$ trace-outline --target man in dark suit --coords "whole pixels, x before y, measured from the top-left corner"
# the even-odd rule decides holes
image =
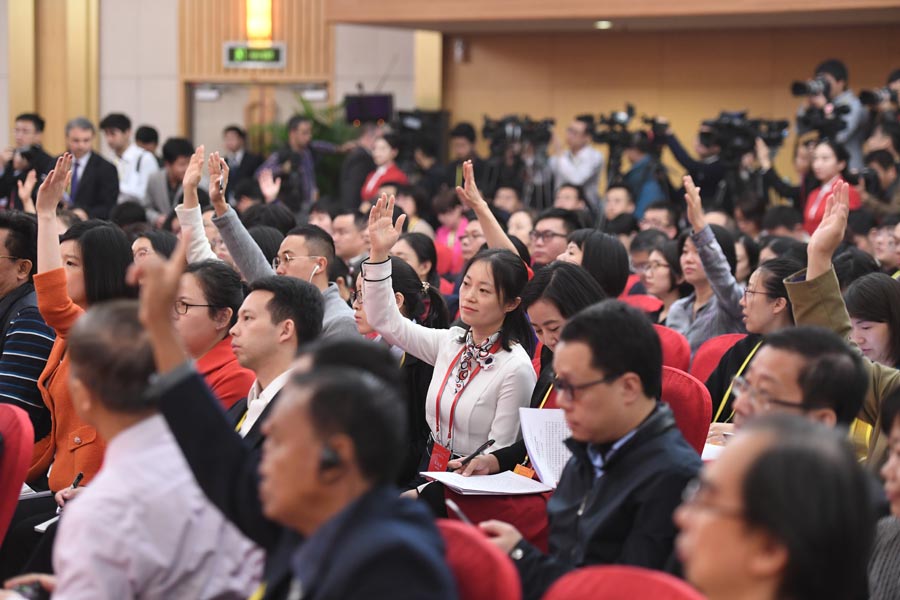
[[[376,167],[371,153],[380,128],[372,123],[365,123],[360,126],[355,146],[344,159],[341,167],[340,182],[340,200],[338,208],[346,210],[357,211],[362,201],[360,193],[366,178]]]
[[[230,170],[229,175],[229,197],[239,183],[247,179],[255,179],[255,173],[263,162],[263,156],[247,151],[246,146],[246,132],[237,125],[230,125],[223,130],[223,140],[226,151],[224,157],[228,164]]]
[[[85,117],[79,117],[67,122],[65,129],[67,149],[74,157],[69,195],[69,202],[73,208],[81,208],[92,218],[108,219],[110,210],[116,206],[119,192],[119,180],[117,168],[111,163],[92,151],[92,146],[96,127]]]
[[[179,249],[168,264],[161,267],[152,263],[142,266],[142,319],[153,345],[159,376],[151,393],[158,398],[173,433],[204,492],[247,536],[267,550],[265,581],[255,598],[456,598],[454,582],[443,557],[443,543],[426,509],[400,497],[389,484],[403,454],[404,410],[398,391],[399,372],[386,350],[368,342],[339,340],[331,344],[342,346],[337,353],[325,345],[305,357],[307,374],[293,377],[263,428],[267,440],[262,458],[235,435],[204,382],[190,364],[176,337],[169,313],[177,291],[185,251]],[[337,356],[347,364],[354,360],[370,370],[324,368],[316,361],[328,356],[333,366]],[[370,346],[349,352],[342,345]],[[372,372],[392,372],[386,379],[373,376]]]
[[[0,207],[23,209],[18,196],[18,181],[24,182],[31,169],[36,172],[36,184],[33,191],[33,197],[36,198],[37,188],[49,171],[53,168],[55,161],[42,147],[41,140],[45,122],[41,116],[35,113],[23,113],[16,117],[13,135],[15,146],[0,151]],[[17,154],[20,160],[18,165],[16,161]]]

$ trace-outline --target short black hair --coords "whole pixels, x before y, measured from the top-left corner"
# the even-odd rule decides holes
[[[260,203],[249,207],[240,215],[241,221],[247,229],[257,225],[264,225],[275,228],[286,235],[296,226],[296,218],[292,211],[282,204],[278,203],[272,204]]]
[[[325,257],[327,264],[330,264],[335,261],[335,248],[333,238],[323,229],[315,225],[311,225],[307,224],[296,227],[287,232],[287,236],[297,235],[304,238],[309,251],[315,253],[312,255]]]
[[[664,244],[670,240],[662,231],[655,229],[648,229],[637,233],[631,242],[629,249],[630,254],[638,252],[650,252],[661,249]]]
[[[318,367],[312,372],[294,375],[291,380],[291,387],[310,391],[308,411],[316,435],[326,443],[328,437],[341,434],[349,437],[353,444],[358,469],[364,478],[375,485],[383,485],[395,480],[406,450],[407,424],[405,403],[393,386],[385,385],[382,379],[362,370],[343,367]]]
[[[888,334],[891,366],[896,366],[900,361],[900,281],[893,279],[890,275],[874,272],[863,276],[852,283],[845,291],[844,300],[849,316],[855,319],[886,324],[888,328]]]
[[[334,217],[335,218],[348,215],[353,217],[353,226],[360,232],[366,229],[368,225],[368,216],[358,210],[344,208],[338,210]],[[395,209],[395,213],[392,217],[395,222],[398,216]]]
[[[538,214],[534,221],[535,227],[541,220],[550,219],[559,219],[563,222],[563,226],[567,235],[578,229],[580,229],[586,226],[579,214],[575,211],[559,208],[549,208]]]
[[[264,196],[257,181],[252,178],[246,178],[238,182],[233,189],[233,194],[234,198],[239,199],[246,197],[251,199],[258,203],[264,203]]]
[[[159,136],[158,132],[153,126],[143,125],[138,127],[135,133],[135,141],[148,144],[159,144]]]
[[[312,120],[307,116],[298,114],[294,114],[287,122],[287,128],[289,132],[293,131],[298,128],[301,124],[306,123],[312,123]]]
[[[5,253],[16,258],[29,260],[32,266],[29,276],[29,282],[37,270],[37,223],[34,215],[15,210],[0,211],[0,230],[7,230],[7,235],[5,243]]]
[[[854,235],[867,236],[872,229],[877,229],[877,219],[872,211],[865,209],[859,209],[849,212],[848,219],[847,229]]]
[[[230,322],[227,331],[237,323],[238,311],[245,298],[245,288],[238,273],[230,266],[219,260],[207,260],[189,264],[184,272],[194,275],[203,294],[205,303],[209,305],[207,309],[210,318],[215,318],[216,313],[224,309],[231,309],[232,313]]]
[[[649,319],[640,310],[613,299],[608,299],[583,310],[570,318],[561,332],[560,342],[584,342],[591,350],[591,366],[609,376],[620,375],[631,372],[637,374],[641,381],[644,394],[650,398],[660,399],[662,380],[662,353],[660,340]],[[616,339],[616,343],[609,342]]]
[[[129,131],[132,125],[130,120],[124,113],[110,113],[101,120],[99,124],[99,130],[118,130],[124,132]]]
[[[194,152],[194,148],[190,140],[183,138],[174,137],[166,140],[162,148],[162,154],[164,162],[171,164],[181,157],[185,157],[190,158]]]
[[[147,223],[148,221],[145,207],[138,202],[133,200],[129,200],[113,206],[109,214],[109,220],[118,226],[123,227],[140,223]]]
[[[449,134],[450,138],[466,138],[470,143],[474,143],[476,139],[476,132],[474,126],[468,122],[460,122],[452,128]]]
[[[267,291],[272,293],[273,297],[266,305],[273,325],[289,319],[293,321],[298,346],[315,340],[321,334],[324,311],[324,301],[321,291],[312,284],[293,277],[272,275],[258,279],[250,285],[250,291]]]
[[[845,64],[839,59],[832,58],[824,61],[817,66],[814,72],[814,75],[818,75],[823,73],[831,75],[837,81],[849,82],[848,75],[849,77],[848,70]]]
[[[416,137],[413,149],[419,151],[427,157],[430,158],[437,158],[438,154],[437,145],[436,141],[427,136],[421,135]]]
[[[564,188],[569,188],[574,190],[578,199],[583,202],[586,202],[587,198],[586,199],[584,188],[581,186],[572,183],[564,182],[557,187],[557,192]]]
[[[146,331],[138,317],[138,301],[120,299],[92,305],[75,323],[67,338],[67,349],[73,375],[97,396],[106,409],[120,413],[139,413],[156,407],[155,395],[144,393],[156,369],[152,348]]]
[[[120,298],[133,298],[137,296],[137,289],[126,283],[126,273],[133,261],[133,255],[129,241],[125,233],[118,227],[108,222],[96,219],[75,223],[60,237],[60,243],[71,240],[77,241],[81,249],[86,299],[89,305],[108,300]]]
[[[640,230],[638,221],[633,213],[623,213],[608,221],[603,226],[603,231],[615,235],[628,235],[632,233],[639,234]],[[656,232],[662,234],[664,238],[666,236],[660,232]]]
[[[226,126],[223,131],[223,135],[229,133],[233,133],[239,136],[242,140],[246,140],[246,131],[237,125],[231,124],[233,125]]]
[[[330,203],[324,200],[319,200],[310,205],[309,212],[312,213],[317,213],[326,214],[333,220],[339,211]]]
[[[767,336],[765,346],[802,356],[806,362],[798,374],[797,381],[803,393],[803,406],[810,408],[831,408],[835,413],[839,424],[848,426],[858,415],[869,386],[867,371],[860,354],[852,349],[836,334],[822,328],[802,326],[782,329]]]
[[[561,261],[554,261],[535,272],[534,276],[525,286],[522,293],[522,304],[526,310],[537,301],[542,300],[548,301],[556,307],[564,319],[568,319],[585,308],[607,298],[607,294],[589,273],[577,265]]]
[[[15,121],[26,121],[30,122],[34,125],[36,132],[43,132],[45,127],[45,121],[39,114],[35,113],[22,113],[16,116]]]
[[[786,548],[788,556],[777,593],[778,598],[814,598],[818,600],[840,600],[866,597],[868,563],[875,535],[876,516],[873,486],[847,440],[845,431],[831,429],[795,415],[772,414],[753,421],[742,431],[765,435],[773,440],[748,467],[742,481],[743,518],[749,526],[766,532]]]
[[[156,253],[167,258],[171,257],[178,242],[178,237],[169,231],[163,230],[149,230],[139,234],[136,238],[146,238],[150,243]]]
[[[628,252],[618,238],[610,234],[603,233],[593,229],[580,229],[571,233],[568,237],[568,242],[576,244],[582,251],[581,267],[590,274],[601,287],[607,296],[615,298],[622,294],[626,286],[630,273],[630,268]]]
[[[877,164],[884,169],[897,168],[897,164],[893,156],[889,151],[883,149],[879,149],[870,152],[864,156],[864,164],[876,163]]]
[[[280,245],[285,237],[283,233],[273,227],[262,225],[255,225],[248,228],[248,232],[265,256],[268,263],[271,264],[273,260],[277,255]]]
[[[881,267],[878,262],[873,256],[862,250],[853,246],[849,246],[844,249],[838,251],[832,260],[834,270],[838,280],[841,290],[845,290],[860,278],[870,274],[880,272]]]
[[[806,244],[791,237],[781,236],[763,236],[760,240],[760,250],[769,249],[777,256],[790,256],[804,262],[804,265],[807,259]]]
[[[762,230],[771,231],[779,227],[783,227],[789,230],[793,230],[803,223],[803,218],[799,211],[792,207],[781,205],[779,206],[773,206],[768,208],[763,215],[761,223]]]
[[[785,284],[785,280],[804,268],[804,264],[791,257],[779,257],[763,262],[758,268],[760,275],[760,285],[770,299],[783,298],[786,302],[786,313],[792,324],[794,321],[792,304]]]
[[[647,210],[664,210],[667,214],[669,222],[669,226],[677,227],[678,214],[674,206],[666,200],[657,200],[649,204],[645,209],[645,214]]]
[[[617,189],[624,190],[627,194],[629,201],[634,205],[634,196],[633,192],[630,187],[620,182],[614,182],[608,186],[606,191],[606,195],[608,195],[610,191]]]

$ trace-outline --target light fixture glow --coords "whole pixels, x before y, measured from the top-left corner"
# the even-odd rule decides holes
[[[607,30],[613,28],[613,23],[608,20],[599,20],[594,23],[594,27],[599,30]]]
[[[271,41],[272,37],[272,0],[246,0],[246,28],[248,41]]]

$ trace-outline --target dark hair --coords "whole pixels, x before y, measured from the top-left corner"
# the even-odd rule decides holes
[[[289,132],[291,132],[298,128],[301,124],[306,123],[312,123],[312,120],[308,117],[304,115],[299,114],[295,114],[289,118],[286,125]]]
[[[757,229],[763,230],[763,219],[767,209],[766,199],[748,191],[746,191],[738,196],[735,202],[735,210],[740,210],[742,215],[745,220],[752,222]]]
[[[778,598],[837,600],[866,597],[868,563],[874,539],[877,516],[871,482],[855,456],[844,431],[831,429],[795,415],[768,415],[749,423],[746,429],[769,437],[772,441],[748,467],[742,482],[743,517],[748,525],[765,531],[786,548],[788,557],[777,594]]]
[[[45,121],[39,114],[35,113],[22,113],[16,116],[15,121],[26,121],[30,122],[34,125],[36,132],[43,132],[45,127]]]
[[[874,322],[887,324],[889,333],[890,345],[890,356],[892,366],[900,362],[900,282],[883,273],[872,273],[863,276],[851,284],[847,289],[844,295],[844,300],[848,312],[851,318]]]
[[[832,261],[835,272],[841,289],[844,290],[854,282],[860,278],[869,274],[880,272],[880,267],[878,262],[873,256],[862,250],[853,246],[849,246],[843,250],[838,252]]]
[[[327,263],[326,271],[329,282],[334,282],[343,281],[345,287],[352,289],[354,285],[354,282],[351,276],[349,265],[342,260],[335,260]]]
[[[298,236],[303,237],[307,246],[308,250],[316,256],[323,256],[329,265],[335,261],[335,248],[333,238],[326,231],[319,227],[314,225],[301,225],[294,228],[287,232],[286,236]]]
[[[393,150],[399,150],[400,146],[400,139],[397,135],[389,133],[384,134],[379,137],[384,140],[389,146]]]
[[[60,220],[66,225],[67,229],[72,227],[76,223],[82,222],[82,218],[72,210],[63,208],[57,208],[56,215],[58,220]]]
[[[291,384],[295,389],[309,392],[308,414],[317,437],[327,442],[328,437],[340,434],[346,435],[353,443],[355,460],[362,476],[376,486],[391,482],[396,478],[406,447],[405,441],[407,430],[406,408],[401,398],[391,386],[385,386],[383,380],[367,372],[343,366],[339,368],[326,367],[292,377]]]
[[[622,294],[627,284],[629,273],[629,258],[624,246],[615,236],[590,229],[579,229],[568,235],[568,242],[576,244],[583,252],[581,265],[600,285],[607,296],[612,297],[617,297]]]
[[[629,201],[634,205],[634,196],[633,192],[630,187],[622,183],[613,183],[608,186],[606,191],[606,195],[608,195],[610,191],[617,189],[624,190],[627,194]]]
[[[765,261],[756,269],[760,274],[760,285],[770,299],[783,298],[786,302],[786,313],[789,317],[792,324],[794,323],[792,304],[784,282],[788,278],[804,268],[803,264],[790,257],[782,257]]]
[[[452,128],[448,136],[451,138],[465,138],[471,143],[475,143],[476,137],[476,132],[474,126],[467,122],[460,122]]]
[[[366,372],[378,378],[393,388],[397,396],[404,397],[406,388],[404,375],[388,346],[360,337],[340,337],[333,338],[324,338],[303,346],[298,350],[298,355],[310,356],[312,360],[312,369],[318,369],[332,367],[356,369]]]
[[[146,209],[137,201],[130,200],[113,206],[109,214],[109,220],[120,227],[124,227],[140,223],[147,223]]]
[[[803,392],[803,405],[810,408],[829,408],[835,411],[838,423],[848,426],[858,415],[869,386],[867,371],[860,354],[853,350],[838,336],[830,331],[821,328],[801,326],[782,329],[767,336],[765,346],[799,355],[805,359],[805,363],[798,374],[797,381]]]
[[[771,231],[779,227],[783,227],[791,231],[803,223],[803,218],[799,211],[792,207],[788,206],[772,206],[765,210],[761,222],[761,226],[762,230]]]
[[[226,334],[237,323],[238,311],[245,298],[245,288],[238,273],[228,265],[218,260],[207,260],[188,265],[184,272],[194,275],[203,294],[206,303],[210,305],[207,309],[210,318],[215,318],[217,312],[226,309],[231,309],[232,313]]]
[[[258,203],[264,203],[264,196],[257,181],[252,178],[247,178],[238,182],[233,189],[233,194],[234,198],[240,200],[243,196],[251,199]]]
[[[137,296],[137,289],[128,285],[125,280],[126,273],[133,260],[131,246],[126,235],[119,227],[97,218],[73,224],[60,238],[60,243],[71,240],[76,241],[81,249],[86,302],[91,305],[107,300],[119,298],[132,298]]]
[[[408,232],[401,235],[398,241],[404,241],[408,244],[415,254],[419,262],[430,262],[431,266],[425,280],[433,287],[440,288],[440,280],[437,270],[437,254],[433,239],[424,234],[415,232]]]
[[[190,158],[194,154],[194,149],[190,139],[174,137],[166,140],[162,148],[162,156],[165,163],[173,163],[178,159],[182,157]]]
[[[875,215],[870,211],[866,209],[859,209],[850,212],[848,216],[848,221],[847,228],[851,234],[856,235],[867,236],[872,229],[877,229],[877,221]]]
[[[782,236],[766,236],[760,239],[760,252],[766,249],[770,250],[778,257],[788,256],[800,260],[805,264],[807,255],[806,248],[806,244],[790,237]]]
[[[358,232],[364,231],[368,225],[368,216],[358,210],[350,209],[339,209],[334,218],[345,216],[351,216],[353,217],[352,221],[354,226]],[[398,217],[403,211],[397,212],[398,207],[395,206],[395,210],[392,219],[395,223]]]
[[[759,255],[760,249],[758,244],[749,236],[745,234],[740,234],[736,241],[736,245],[738,244],[742,245],[747,256],[751,274],[757,268],[759,260]]]
[[[249,228],[248,232],[263,253],[268,263],[271,264],[276,255],[285,236],[279,230],[269,226],[263,225],[256,225]]]
[[[534,221],[535,228],[540,220],[551,219],[559,219],[563,222],[563,226],[567,235],[578,229],[582,229],[586,225],[576,211],[558,208],[550,208],[538,214]]]
[[[814,72],[816,76],[823,73],[831,75],[836,80],[848,83],[848,71],[846,65],[840,60],[832,58],[824,61],[817,66]]]
[[[564,182],[557,187],[557,192],[564,188],[569,188],[574,190],[578,199],[583,202],[586,202],[586,198],[585,193],[583,187],[572,183]]]
[[[869,152],[864,158],[864,164],[876,163],[885,170],[898,167],[892,154],[889,151],[882,149]]]
[[[730,269],[731,274],[734,275],[736,270],[737,258],[735,247],[735,241],[733,235],[725,228],[715,224],[707,225],[711,230],[726,259]],[[691,234],[689,230],[680,234],[678,238],[678,245],[679,255],[683,253],[685,244],[688,238]]]
[[[296,218],[289,208],[281,204],[269,204],[261,203],[249,207],[240,216],[242,222],[247,229],[256,225],[265,225],[274,228],[287,235],[290,230],[296,226]]]
[[[520,257],[506,249],[490,249],[479,251],[462,269],[462,280],[464,280],[471,266],[478,262],[486,262],[493,276],[495,290],[501,305],[521,297],[523,289],[528,280],[528,270]],[[519,343],[531,357],[534,350],[534,339],[533,332],[523,307],[520,302],[515,309],[506,313],[501,327],[500,340],[502,347],[510,351],[512,344]]]
[[[448,212],[462,205],[454,190],[442,190],[432,199],[432,207],[435,214],[440,215]]]
[[[223,135],[229,133],[233,133],[240,137],[242,141],[246,141],[246,132],[242,128],[237,125],[230,125],[225,127],[223,131]]]
[[[163,230],[151,230],[140,233],[136,238],[146,238],[150,243],[156,253],[167,258],[171,256],[178,242],[178,238],[171,232]]]
[[[438,154],[437,145],[436,141],[429,137],[424,135],[420,135],[416,137],[413,149],[419,151],[427,157],[432,158],[437,158]]]
[[[327,214],[332,221],[338,213],[338,210],[330,203],[323,200],[319,200],[310,205],[309,213],[322,213]]]
[[[591,350],[591,366],[609,376],[621,375],[630,372],[639,375],[645,396],[660,399],[662,380],[662,352],[659,338],[649,319],[640,310],[613,299],[608,299],[581,311],[569,319],[560,335],[560,341],[585,343]]]
[[[392,275],[391,279],[393,291],[401,293],[404,297],[402,311],[407,318],[414,319],[421,325],[434,329],[446,329],[449,325],[450,321],[448,309],[439,289],[421,281],[413,268],[401,259],[394,256],[390,257],[392,267]]]
[[[655,248],[663,257],[669,269],[670,290],[677,290],[680,298],[688,296],[693,290],[693,286],[683,280],[683,274],[680,263],[680,255],[677,241],[673,240],[669,240],[659,248]],[[677,281],[682,278],[681,284]]]
[[[159,136],[157,130],[150,126],[143,125],[143,126],[138,127],[135,133],[135,140],[142,143],[159,143]]]
[[[35,216],[16,210],[8,210],[0,212],[0,228],[8,231],[5,242],[5,253],[14,257],[30,261],[32,266],[29,275],[29,282],[36,272],[37,266],[37,224]]]
[[[576,265],[561,261],[554,261],[537,271],[532,279],[525,286],[522,292],[522,304],[525,310],[539,300],[549,301],[557,308],[564,319],[568,319],[583,309],[607,298],[607,294],[592,276],[584,269]]]
[[[324,300],[321,291],[312,284],[292,277],[272,275],[258,279],[250,285],[250,291],[270,291],[273,295],[266,307],[273,325],[289,319],[293,321],[298,347],[317,338],[321,334],[324,311]]]
[[[516,252],[526,265],[530,265],[532,261],[527,245],[517,237],[513,236],[507,236],[510,242],[516,248]]]
[[[838,162],[844,162],[844,167],[841,172],[841,176],[845,179],[850,178],[849,164],[850,160],[850,156],[849,152],[844,145],[834,140],[825,138],[819,141],[815,146],[825,145],[831,148]]]
[[[648,254],[654,250],[660,249],[670,240],[662,231],[655,229],[647,229],[649,230],[639,231],[632,240],[630,245],[629,252],[631,254],[638,252],[647,252]]]
[[[80,380],[98,397],[106,409],[121,413],[139,413],[156,407],[155,395],[144,393],[156,368],[151,344],[145,329],[138,318],[138,301],[120,299],[93,305],[76,321],[67,338],[67,350],[71,363],[72,374]]]
[[[643,154],[649,154],[652,148],[651,141],[646,131],[636,131],[629,134],[627,140],[625,147],[627,149],[633,149]]]
[[[429,216],[430,212],[430,208],[428,205],[428,198],[427,191],[420,186],[408,185],[398,185],[397,196],[407,196],[413,199],[414,204],[416,208],[417,217]]]
[[[608,221],[603,226],[603,231],[613,235],[627,235],[634,233],[640,234],[639,222],[633,213],[623,213]],[[634,242],[632,239],[632,246]]]
[[[646,210],[662,210],[666,212],[669,222],[668,226],[677,227],[678,214],[674,206],[666,200],[657,200],[648,205],[644,211],[646,215]]]
[[[900,387],[895,387],[887,395],[882,402],[881,407],[881,431],[887,436],[889,436],[894,425],[900,415]]]
[[[129,131],[132,125],[130,120],[124,113],[110,113],[101,120],[99,124],[99,130],[118,130],[124,132]]]

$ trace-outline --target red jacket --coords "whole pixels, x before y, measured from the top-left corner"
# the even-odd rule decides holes
[[[409,184],[406,174],[393,163],[381,174],[377,169],[369,173],[364,182],[360,192],[360,197],[365,201],[375,198],[379,187],[386,183]]]
[[[196,369],[204,378],[207,384],[226,410],[239,400],[246,397],[256,378],[251,370],[241,367],[231,347],[232,337],[228,335],[205,354],[196,361]]]
[[[804,221],[803,226],[806,232],[812,235],[822,220],[824,216],[827,195],[830,193],[830,186],[827,190],[820,187],[816,188],[808,195],[804,210]],[[849,209],[853,211],[861,208],[862,204],[860,195],[858,191],[855,187],[851,186],[849,190]]]

